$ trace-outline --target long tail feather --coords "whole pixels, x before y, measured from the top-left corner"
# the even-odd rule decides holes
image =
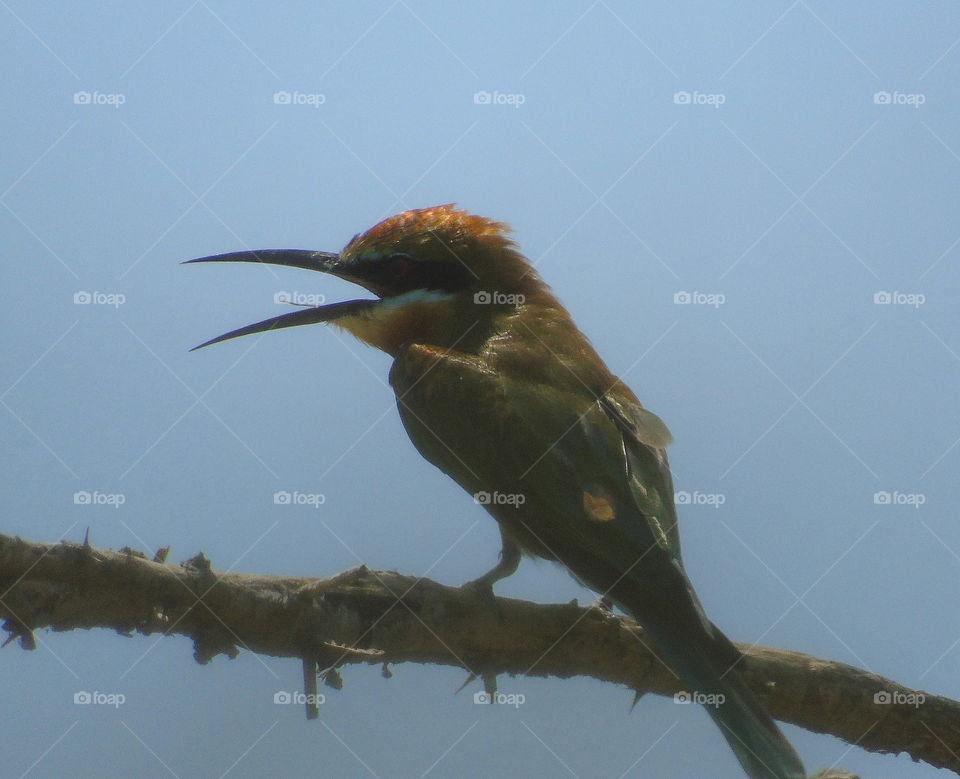
[[[747,775],[753,779],[803,779],[805,773],[801,761],[762,704],[747,686],[733,666],[740,653],[718,628],[710,624],[713,633],[704,632],[703,640],[692,642],[688,640],[677,641],[674,631],[650,631],[652,638],[689,690],[692,701],[703,703],[733,750]]]

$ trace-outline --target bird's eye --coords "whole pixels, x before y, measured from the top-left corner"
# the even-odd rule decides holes
[[[413,267],[413,261],[409,254],[402,253],[394,253],[388,257],[388,265],[391,276],[395,279],[400,279],[408,275]]]

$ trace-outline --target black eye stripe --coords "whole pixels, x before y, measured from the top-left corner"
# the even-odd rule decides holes
[[[417,289],[427,289],[453,292],[468,286],[473,275],[461,264],[442,261],[427,261],[419,262],[405,254],[397,253],[378,261],[362,263],[357,269],[357,275],[395,294]],[[404,259],[411,263],[406,268],[403,263]]]
[[[390,266],[390,270],[394,277],[399,279],[408,275],[413,270],[414,264],[412,259],[408,254],[402,253],[394,253],[387,258]]]

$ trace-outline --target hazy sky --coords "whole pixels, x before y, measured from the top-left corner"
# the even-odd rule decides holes
[[[0,289],[5,351],[0,375],[3,531],[39,541],[80,540],[88,527],[95,546],[170,547],[174,563],[203,551],[218,569],[290,575],[329,576],[360,564],[458,584],[490,568],[500,546],[494,521],[452,482],[418,456],[401,428],[386,381],[389,359],[322,325],[272,333],[189,354],[189,348],[224,331],[283,312],[278,292],[336,301],[358,295],[344,282],[291,269],[179,265],[185,259],[245,248],[295,247],[337,250],[358,232],[397,210],[449,202],[513,224],[516,238],[611,366],[671,428],[685,560],[708,612],[732,639],[794,649],[856,665],[933,693],[960,698],[960,526],[958,243],[960,20],[953,3],[634,4],[617,0],[541,4],[397,2],[248,4],[205,2],[85,4],[2,2],[0,220],[7,271]],[[40,776],[418,776],[737,777],[738,764],[704,711],[649,695],[630,713],[631,692],[590,680],[503,678],[500,690],[524,696],[523,706],[478,706],[458,670],[400,665],[388,681],[374,668],[345,668],[343,692],[327,690],[320,721],[304,722],[302,706],[274,704],[275,693],[301,689],[299,664],[246,653],[199,667],[186,639],[41,632],[35,653],[9,648],[0,656],[5,774]],[[867,776],[935,776],[933,769],[784,726],[810,771],[836,764]],[[498,593],[543,602],[594,598],[553,565],[527,561]],[[312,505],[275,504],[278,490],[324,496]],[[75,695],[96,692],[101,703],[74,704]]]

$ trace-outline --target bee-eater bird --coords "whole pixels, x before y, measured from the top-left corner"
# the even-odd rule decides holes
[[[690,690],[713,698],[708,710],[750,778],[800,779],[804,766],[765,709],[740,677],[741,653],[707,617],[682,565],[671,475],[665,450],[672,437],[662,420],[642,406],[631,390],[611,373],[544,282],[507,236],[508,226],[446,205],[403,212],[354,237],[341,253],[300,250],[241,251],[188,262],[258,262],[319,271],[359,284],[377,297],[298,310],[223,334],[202,346],[253,333],[320,322],[332,323],[393,357],[389,378],[405,430],[420,453],[473,496],[490,495],[484,506],[499,524],[503,544],[499,564],[470,584],[492,597],[492,584],[514,573],[523,553],[559,562],[579,581],[609,599],[643,626],[660,655]]]

